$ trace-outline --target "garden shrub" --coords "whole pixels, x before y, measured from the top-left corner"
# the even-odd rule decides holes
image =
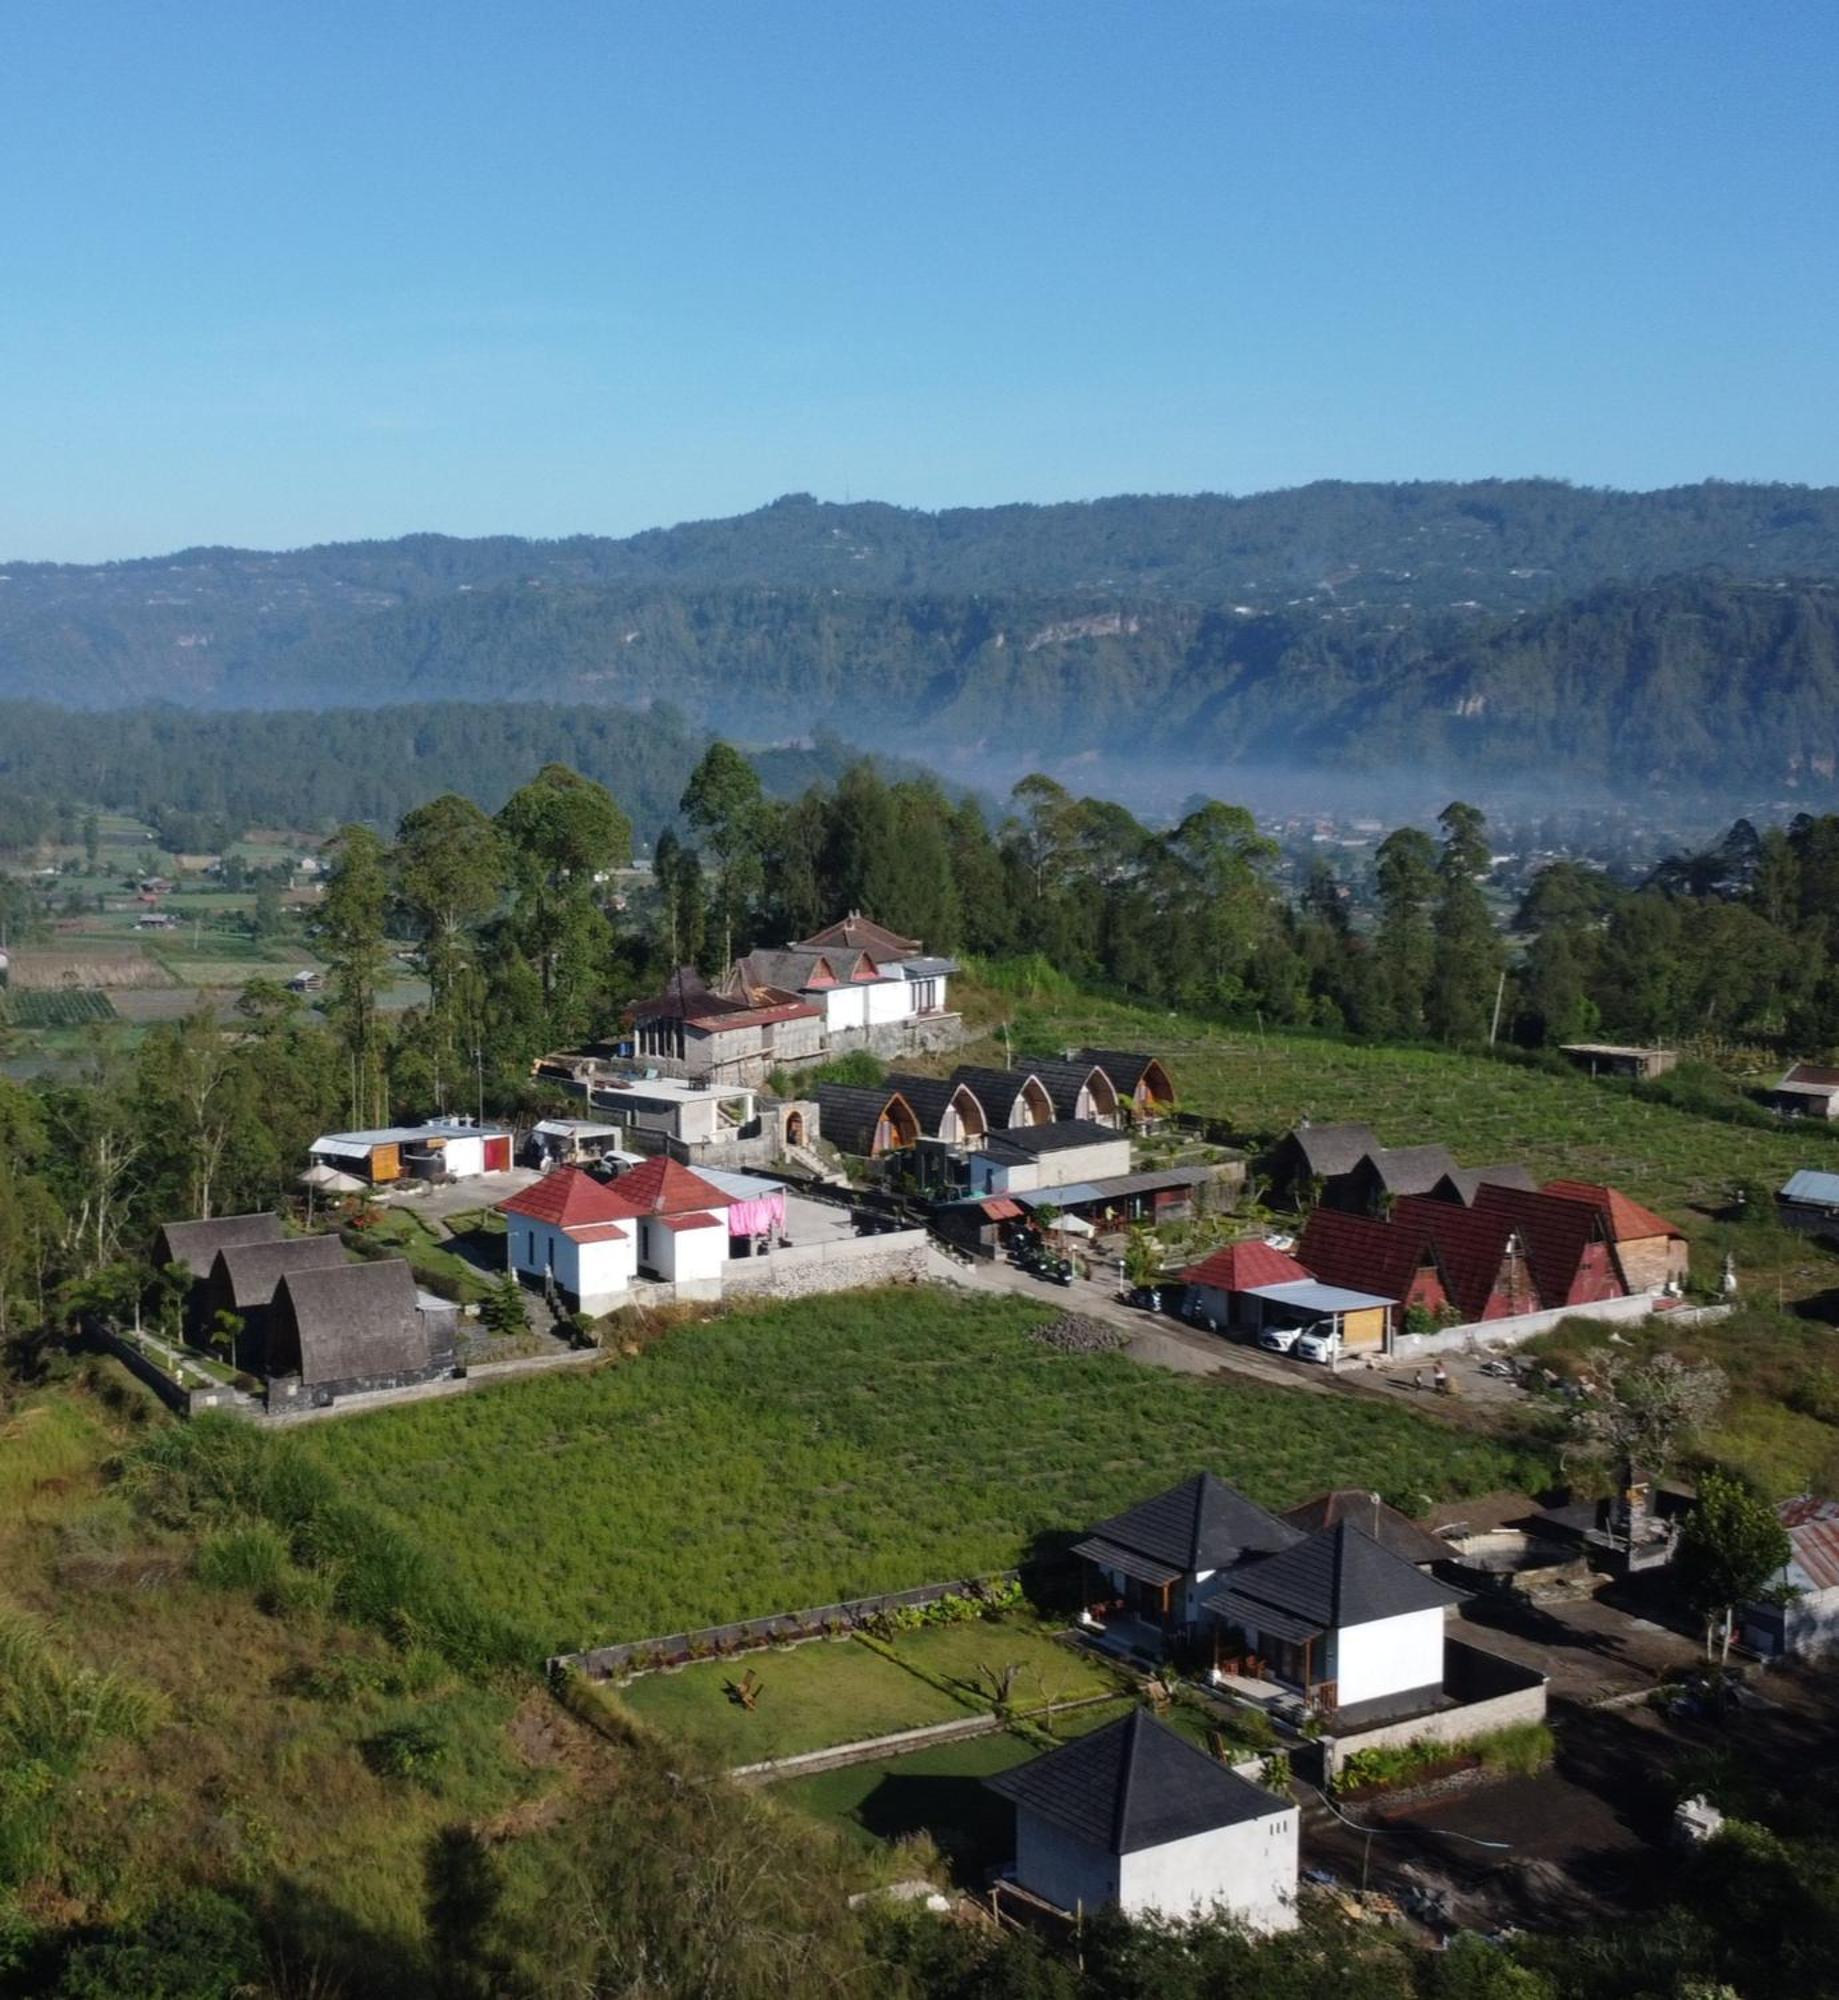
[[[258,1520],[212,1534],[200,1545],[194,1566],[199,1580],[212,1589],[246,1592],[266,1607],[278,1600],[284,1576],[293,1568],[288,1542],[279,1530],[266,1521]]]
[[[366,1763],[380,1776],[432,1785],[448,1757],[450,1746],[441,1731],[424,1723],[406,1723],[381,1732],[364,1743]]]
[[[1335,1791],[1370,1788],[1395,1789],[1415,1783],[1428,1772],[1456,1761],[1473,1759],[1494,1775],[1533,1775],[1550,1765],[1556,1745],[1549,1726],[1528,1721],[1469,1738],[1445,1742],[1423,1737],[1402,1744],[1377,1746],[1355,1752],[1346,1759],[1335,1781]]]

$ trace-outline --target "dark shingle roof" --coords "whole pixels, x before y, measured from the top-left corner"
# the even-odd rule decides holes
[[[1281,1551],[1301,1539],[1300,1533],[1213,1475],[1204,1471],[1098,1525],[1093,1533],[1128,1549],[1139,1551],[1184,1573],[1224,1568],[1247,1554]]]
[[[1369,1167],[1385,1191],[1393,1196],[1425,1194],[1444,1176],[1458,1171],[1453,1155],[1440,1143],[1397,1148],[1377,1148],[1368,1152],[1361,1163]]]
[[[1084,1843],[1113,1855],[1132,1854],[1225,1827],[1285,1812],[1288,1803],[1239,1777],[1139,1707],[1118,1721],[987,1781],[990,1789]]]
[[[220,1251],[213,1267],[213,1283],[221,1288],[226,1284],[233,1309],[240,1312],[270,1304],[282,1279],[288,1272],[341,1265],[347,1261],[345,1247],[336,1235],[318,1235],[236,1246]]]
[[[1370,1491],[1359,1489],[1333,1489],[1284,1512],[1282,1519],[1306,1535],[1347,1520],[1362,1528],[1389,1552],[1416,1566],[1446,1559],[1450,1553],[1449,1545],[1436,1539]]]
[[[967,1098],[975,1113],[965,1120],[973,1130],[988,1130],[988,1118],[981,1101],[969,1085],[938,1078],[891,1071],[884,1080],[888,1089],[899,1092],[915,1112],[922,1132],[929,1136],[938,1136],[947,1111],[958,1097]],[[964,1118],[964,1107],[960,1106],[960,1115]]]
[[[873,1152],[879,1120],[896,1100],[906,1102],[899,1092],[885,1086],[861,1087],[826,1082],[818,1085],[815,1095],[818,1103],[822,1136],[843,1152],[866,1157]]]
[[[1326,1179],[1351,1170],[1363,1156],[1379,1150],[1377,1138],[1369,1126],[1361,1123],[1298,1126],[1288,1136],[1288,1142],[1298,1148],[1315,1178]]]
[[[1071,1119],[1077,1115],[1080,1092],[1098,1081],[1091,1094],[1106,1105],[1115,1100],[1116,1087],[1109,1075],[1095,1064],[1087,1061],[1036,1061],[1029,1066],[1047,1089],[1056,1112],[1063,1118]]]
[[[156,1255],[161,1263],[181,1262],[189,1267],[196,1279],[208,1277],[218,1252],[223,1249],[284,1240],[284,1227],[279,1214],[264,1212],[203,1220],[168,1222],[158,1232]]]
[[[1172,1082],[1165,1066],[1155,1057],[1145,1053],[1083,1048],[1077,1051],[1078,1060],[1101,1067],[1121,1093],[1134,1094],[1153,1068],[1172,1091]]]
[[[993,1125],[999,1126],[1008,1122],[1012,1105],[1031,1080],[1044,1097],[1048,1094],[1030,1067],[1008,1070],[960,1064],[952,1073],[952,1081],[968,1084],[985,1106]]]
[[[1120,1134],[1114,1129],[1089,1120],[1062,1119],[1035,1126],[1005,1128],[993,1135],[1008,1146],[1030,1156],[1100,1144],[1114,1144],[1120,1140]]]
[[[417,1308],[417,1293],[411,1266],[403,1259],[387,1259],[328,1268],[290,1271],[282,1281],[275,1298],[276,1327],[270,1343],[274,1373],[297,1371],[306,1384],[412,1373],[430,1366],[431,1356],[428,1328]]]
[[[1501,1164],[1495,1166],[1475,1168],[1456,1168],[1445,1174],[1429,1192],[1437,1199],[1453,1199],[1465,1206],[1473,1206],[1478,1190],[1484,1185],[1495,1185],[1529,1191],[1536,1190],[1538,1183],[1529,1169],[1516,1164]]]
[[[1281,1552],[1233,1570],[1227,1594],[1261,1604],[1321,1630],[1343,1629],[1411,1612],[1444,1607],[1458,1602],[1462,1596],[1386,1549],[1362,1528],[1344,1520],[1304,1538]]]

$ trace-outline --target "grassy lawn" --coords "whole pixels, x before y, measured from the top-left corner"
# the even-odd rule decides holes
[[[774,1798],[829,1823],[866,1848],[923,1833],[930,1834],[962,1882],[974,1886],[988,1867],[1012,1857],[1013,1808],[985,1789],[984,1780],[1040,1754],[1033,1745],[1014,1735],[998,1732],[885,1760],[783,1782],[772,1789]]]
[[[974,1710],[850,1638],[747,1654],[739,1659],[707,1661],[675,1671],[648,1674],[622,1687],[621,1698],[646,1724],[688,1742],[732,1767],[968,1717]],[[751,1669],[761,1685],[757,1708],[750,1712],[724,1693],[724,1687]]]
[[[570,1651],[998,1570],[1191,1472],[1209,1467],[1267,1504],[1288,1505],[1333,1484],[1368,1485],[1415,1512],[1432,1499],[1539,1481],[1541,1470],[1497,1442],[1369,1401],[1308,1396],[1228,1378],[1180,1377],[1118,1356],[1052,1353],[1026,1337],[1051,1306],[922,1286],[747,1308],[671,1332],[638,1359],[315,1426],[305,1443],[361,1498],[381,1506],[417,1538],[442,1547],[481,1599],[526,1628],[535,1653]]]
[[[356,1234],[367,1244],[384,1245],[408,1260],[419,1278],[437,1277],[459,1288],[464,1300],[484,1299],[491,1285],[478,1266],[452,1249],[434,1225],[410,1209],[396,1208],[382,1212],[377,1221]]]
[[[991,1686],[983,1669],[1021,1668],[1010,1696],[1012,1707],[1023,1713],[1053,1704],[1112,1692],[1127,1683],[1116,1670],[1053,1637],[1048,1629],[1015,1620],[977,1620],[902,1634],[894,1643],[894,1652],[903,1663],[962,1686],[988,1702]]]

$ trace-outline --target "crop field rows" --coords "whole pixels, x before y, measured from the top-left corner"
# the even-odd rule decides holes
[[[757,1307],[673,1332],[636,1362],[362,1416],[316,1430],[308,1443],[354,1492],[392,1514],[414,1538],[444,1549],[481,1600],[528,1632],[533,1653],[562,1652],[1003,1569],[1074,1538],[1095,1520],[1206,1466],[1270,1504],[1289,1504],[1333,1484],[1361,1483],[1418,1510],[1429,1500],[1539,1477],[1498,1443],[1364,1400],[1303,1398],[1241,1382],[1170,1375],[1113,1355],[1058,1355],[1026,1338],[1044,1307],[925,1286]]]
[[[108,995],[96,988],[68,988],[55,990],[0,991],[0,1024],[24,1030],[50,1030],[78,1028],[119,1018]]]
[[[1278,1136],[1305,1115],[1317,1122],[1366,1121],[1386,1145],[1443,1141],[1465,1166],[1523,1163],[1541,1179],[1560,1176],[1608,1180],[1657,1207],[1716,1213],[1741,1179],[1776,1186],[1808,1158],[1806,1142],[1795,1134],[1727,1124],[1574,1077],[1436,1049],[1357,1046],[1304,1036],[1224,1031],[1196,1034],[1189,1022],[1173,1035],[1167,1018],[1104,1008],[1056,1008],[1044,1032],[1057,1044],[1129,1036],[1129,1045],[1152,1048],[1171,1063],[1183,1109],[1226,1119],[1245,1136]]]

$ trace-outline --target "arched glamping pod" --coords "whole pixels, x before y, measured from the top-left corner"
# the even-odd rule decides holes
[[[818,1086],[817,1099],[823,1136],[844,1153],[870,1159],[915,1146],[920,1135],[920,1121],[913,1107],[899,1090],[882,1087],[869,1088],[826,1083]]]
[[[1053,1122],[1056,1116],[1051,1093],[1033,1070],[999,1070],[962,1065],[952,1073],[952,1082],[967,1085],[982,1103],[992,1131],[1043,1125]]]
[[[969,1150],[981,1145],[991,1126],[981,1098],[966,1084],[944,1079],[892,1073],[886,1078],[886,1088],[895,1091],[910,1104],[920,1122],[922,1135],[956,1149]]]
[[[1033,1072],[1050,1094],[1056,1120],[1080,1120],[1114,1127],[1119,1121],[1119,1091],[1103,1067],[1081,1059],[1033,1064]]]

